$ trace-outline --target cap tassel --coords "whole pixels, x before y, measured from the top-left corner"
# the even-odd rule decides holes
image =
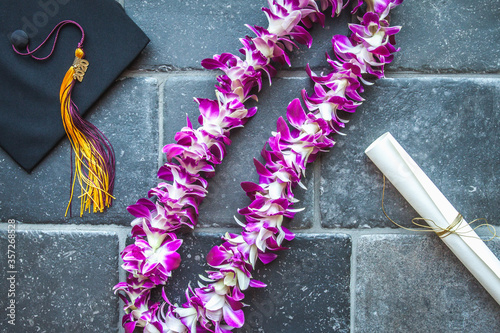
[[[89,65],[88,61],[83,58],[85,54],[82,48],[85,36],[82,26],[73,20],[64,20],[57,24],[42,43],[33,50],[29,50],[29,37],[24,31],[17,31],[13,33],[11,41],[15,42],[19,40],[23,43],[12,44],[13,51],[20,55],[29,56],[36,60],[42,61],[47,59],[53,54],[60,30],[66,25],[74,25],[80,29],[82,36],[75,53],[75,60],[67,72],[63,80],[60,91],[61,114],[63,125],[75,154],[74,163],[75,168],[71,172],[71,186],[70,197],[65,214],[71,213],[71,207],[76,179],[80,185],[81,191],[80,217],[85,211],[92,212],[103,212],[105,208],[109,208],[112,204],[115,173],[115,158],[114,151],[109,141],[99,129],[89,122],[82,118],[71,96],[76,81],[82,82],[84,76]],[[50,53],[42,58],[34,55],[48,42],[52,35],[56,35]],[[16,45],[22,49],[26,47],[26,52],[17,51]]]
[[[108,139],[91,123],[82,118],[77,107],[72,100],[71,94],[76,81],[82,81],[89,64],[87,60],[83,59],[84,53],[80,47],[75,50],[75,60],[73,64],[68,70],[63,80],[60,91],[61,114],[63,125],[68,137],[75,155],[74,162],[74,174],[72,173],[72,184],[70,197],[65,216],[71,211],[71,205],[73,198],[76,179],[80,185],[81,192],[80,217],[84,211],[93,212],[103,212],[107,208],[111,206],[113,197],[115,158],[114,151]]]

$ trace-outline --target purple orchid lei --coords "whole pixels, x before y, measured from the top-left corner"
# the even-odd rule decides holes
[[[329,136],[342,130],[347,120],[341,118],[338,111],[353,113],[362,101],[363,84],[372,84],[362,78],[362,74],[371,74],[378,78],[384,77],[384,66],[392,61],[396,49],[394,36],[401,27],[389,27],[388,12],[404,0],[365,0],[368,9],[358,24],[350,24],[351,37],[335,35],[332,42],[336,60],[326,58],[333,70],[327,75],[317,75],[307,66],[306,70],[315,83],[314,92],[310,97],[304,89],[302,96],[309,113],[305,112],[297,98],[287,107],[287,118],[292,130],[281,116],[277,122],[277,129],[267,141],[270,150],[263,149],[262,154],[265,164],[253,159],[259,178],[259,184],[244,182],[241,186],[253,202],[238,212],[246,218],[246,224],[237,221],[243,228],[241,234],[225,234],[223,245],[214,247],[207,256],[208,263],[214,270],[207,271],[207,277],[201,277],[205,283],[194,289],[190,287],[186,290],[187,302],[181,305],[171,304],[163,292],[164,303],[151,303],[150,292],[155,286],[164,284],[180,263],[180,255],[176,252],[183,242],[173,232],[184,226],[195,227],[198,206],[206,194],[207,182],[199,173],[213,174],[213,164],[219,164],[224,155],[224,144],[229,144],[228,131],[232,128],[241,126],[255,111],[245,110],[243,104],[254,85],[261,86],[261,79],[254,68],[263,69],[271,77],[276,70],[269,64],[271,59],[289,63],[288,57],[281,47],[290,48],[293,43],[289,37],[269,39],[270,31],[278,32],[279,26],[297,41],[310,45],[311,36],[300,26],[290,27],[290,21],[301,21],[306,27],[311,21],[323,21],[320,11],[312,11],[314,1],[282,1],[270,2],[270,9],[264,9],[270,21],[268,29],[252,27],[258,37],[242,39],[244,53],[247,57],[246,62],[233,55],[225,54],[202,61],[203,67],[223,70],[226,75],[218,76],[218,101],[198,99],[201,115],[199,121],[203,126],[194,131],[190,123],[176,135],[176,143],[164,147],[168,162],[159,170],[159,177],[173,183],[161,183],[149,193],[158,197],[157,203],[143,198],[127,209],[137,218],[131,223],[135,243],[126,247],[122,253],[123,268],[130,273],[126,282],[120,283],[114,288],[127,294],[120,294],[125,303],[123,323],[126,332],[133,332],[136,327],[143,327],[145,332],[167,332],[171,333],[200,332],[226,333],[244,325],[243,303],[244,291],[250,287],[261,288],[267,285],[252,278],[252,271],[259,260],[265,265],[278,257],[274,252],[285,249],[282,244],[293,239],[295,234],[282,225],[284,217],[292,218],[300,209],[291,208],[296,201],[292,189],[301,183],[307,164],[313,162],[318,154],[332,147],[335,143]],[[337,15],[342,7],[342,1],[322,1],[321,6],[324,11],[329,2]],[[299,3],[307,16],[296,18],[289,14]],[[248,63],[249,59],[264,59],[262,49],[267,51],[266,62],[259,67]],[[359,0],[356,9],[364,2]]]
[[[170,144],[163,147],[168,161],[158,170],[158,177],[166,182],[160,183],[149,192],[149,197],[156,196],[156,202],[144,198],[127,208],[129,212],[137,218],[132,223],[132,235],[135,239],[135,243],[127,247],[122,251],[123,268],[130,273],[127,281],[118,284],[114,289],[124,292],[126,296],[120,294],[125,303],[125,311],[130,312],[148,297],[151,289],[158,285],[164,285],[173,272],[180,264],[180,257],[176,252],[183,242],[176,237],[175,232],[184,227],[195,228],[198,215],[198,208],[207,193],[208,179],[215,173],[214,165],[220,164],[225,154],[225,145],[230,144],[229,133],[231,129],[243,126],[246,121],[256,113],[256,108],[246,109],[243,103],[249,99],[257,99],[251,92],[253,88],[261,89],[263,71],[270,78],[277,73],[271,62],[291,64],[286,51],[290,51],[296,45],[294,41],[311,46],[312,38],[305,28],[310,28],[315,21],[324,24],[323,11],[332,6],[332,16],[340,13],[344,0],[321,0],[319,9],[317,1],[311,0],[269,0],[269,8],[263,8],[269,22],[268,30],[257,26],[248,26],[257,36],[253,38],[247,37],[241,40],[243,47],[240,52],[245,55],[245,60],[227,52],[202,61],[202,65],[208,69],[221,69],[225,74],[217,77],[219,84],[216,88],[217,100],[197,99],[201,115],[198,120],[202,126],[195,130],[188,118],[186,126],[175,135],[176,144]],[[133,315],[124,319],[130,321],[138,321]]]

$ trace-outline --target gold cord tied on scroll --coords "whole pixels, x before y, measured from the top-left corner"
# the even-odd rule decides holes
[[[475,236],[467,235],[466,232],[460,232],[462,222],[470,226],[478,221],[483,220],[486,222],[478,225],[473,228],[474,231],[479,228],[483,226],[487,227],[492,236],[491,238],[483,241],[490,241],[496,238],[500,238],[497,234],[495,227],[487,222],[486,218],[479,218],[472,221],[468,223],[464,220],[463,216],[459,213],[452,223],[448,227],[444,228],[440,227],[432,220],[419,217],[412,219],[412,224],[419,227],[424,228],[424,230],[420,229],[408,228],[401,225],[396,222],[389,217],[385,210],[384,204],[384,200],[386,184],[386,178],[383,174],[382,206],[382,210],[387,219],[400,228],[411,231],[420,232],[435,232],[440,238],[444,238],[452,234],[456,234],[465,237],[479,238]],[[425,221],[429,224],[433,224],[434,226],[418,223],[419,219]]]

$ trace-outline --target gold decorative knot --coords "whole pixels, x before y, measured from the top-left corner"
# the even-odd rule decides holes
[[[488,223],[485,218],[479,218],[467,223],[459,212],[451,224],[445,228],[438,226],[433,220],[419,217],[414,218],[411,220],[414,225],[425,229],[417,229],[404,227],[389,217],[385,210],[384,204],[384,200],[386,184],[386,178],[384,174],[383,177],[382,202],[382,210],[387,219],[400,228],[411,231],[422,232],[435,232],[440,238],[444,238],[452,234],[455,234],[462,237],[480,238],[476,235],[468,235],[470,229],[468,230],[462,231],[466,226],[470,226],[476,222],[482,220],[486,222],[476,226],[471,230],[475,230],[481,227],[485,226],[492,235],[491,239],[487,239],[484,241],[490,241],[496,238],[500,238],[497,234],[495,227]],[[416,222],[420,220],[426,221],[428,225],[426,225]]]
[[[463,220],[464,220],[462,215],[459,212],[458,214],[454,221],[446,228],[440,228],[443,230],[437,231],[436,230],[436,234],[441,238],[444,238],[453,233],[459,233],[456,231],[460,228],[457,228]]]

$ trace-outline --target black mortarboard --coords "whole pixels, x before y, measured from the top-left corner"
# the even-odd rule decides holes
[[[114,0],[1,0],[0,5],[0,146],[29,173],[65,135],[61,117],[59,94],[61,85],[66,72],[73,62],[76,48],[82,37],[80,29],[71,23],[61,29],[53,54],[47,60],[39,61],[27,56],[18,55],[13,51],[11,42],[23,44],[23,34],[18,32],[12,36],[13,31],[24,30],[29,37],[29,45],[30,51],[40,45],[58,23],[65,20],[75,21],[82,27],[85,33],[84,47],[85,57],[90,63],[83,82],[76,84],[72,94],[72,99],[78,107],[80,114],[84,114],[149,42],[148,38],[126,14],[121,6]],[[42,57],[50,53],[53,43],[52,38],[35,56]]]

